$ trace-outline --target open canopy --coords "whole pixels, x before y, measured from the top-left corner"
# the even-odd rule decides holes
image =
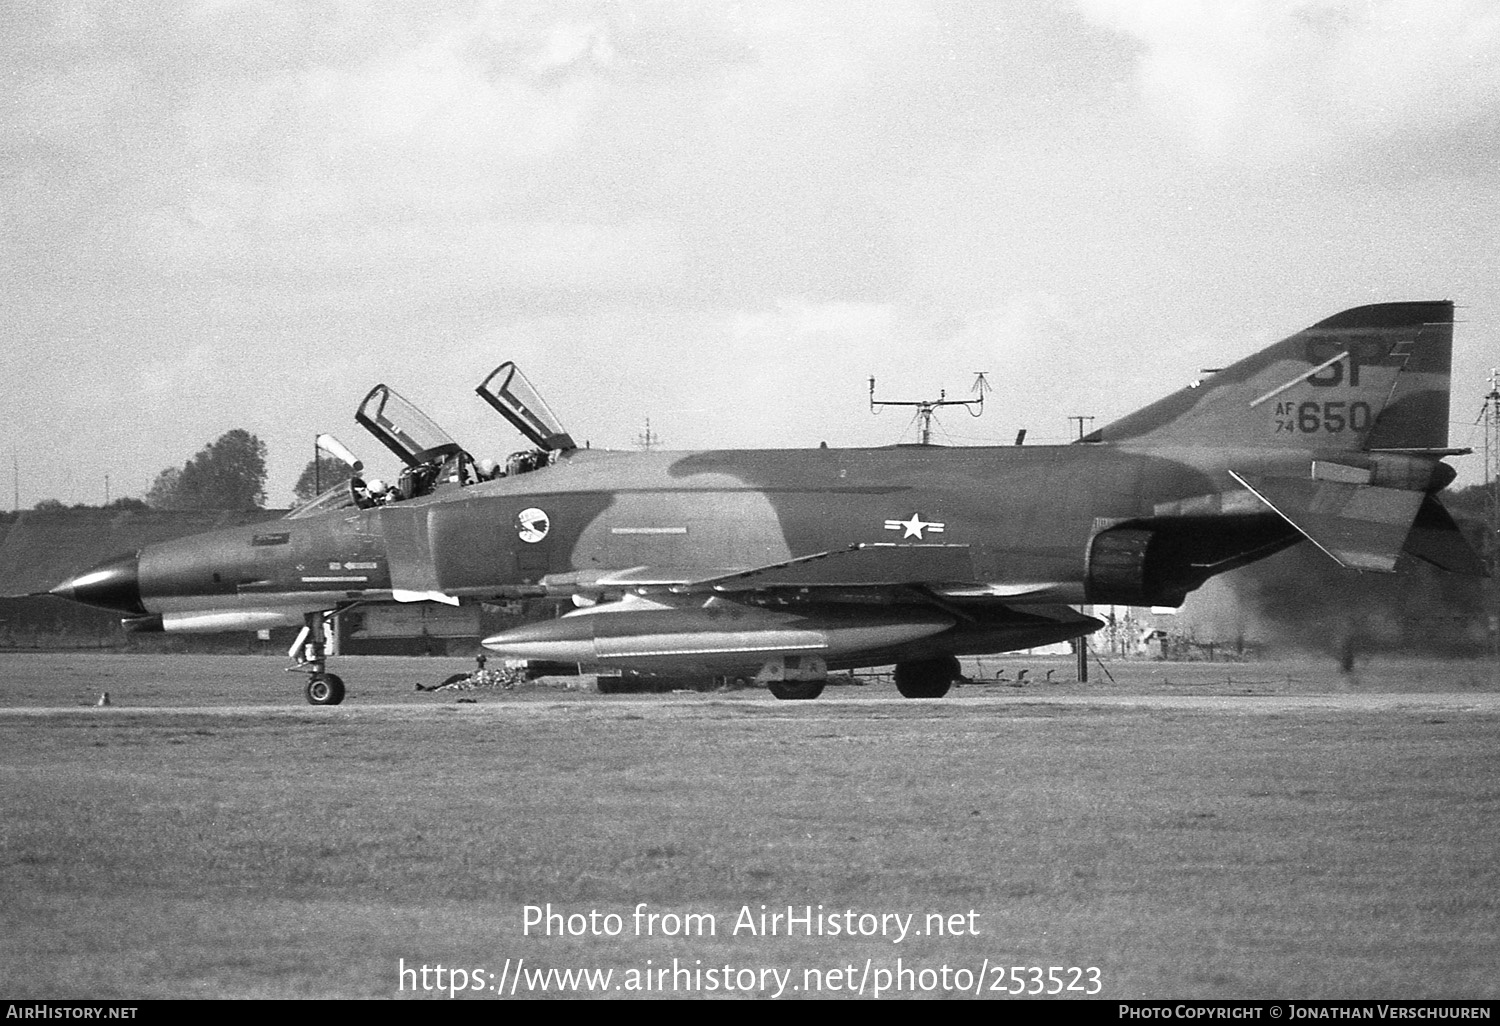
[[[566,451],[576,447],[574,440],[525,376],[513,362],[507,361],[495,369],[476,389],[476,393],[500,413],[534,444],[546,451]]]
[[[417,466],[462,450],[457,442],[418,408],[385,384],[379,384],[369,392],[356,411],[355,419],[409,466]]]

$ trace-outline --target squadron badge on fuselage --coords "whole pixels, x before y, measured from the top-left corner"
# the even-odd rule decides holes
[[[518,535],[521,540],[528,543],[536,543],[541,541],[547,536],[550,526],[549,516],[539,508],[531,507],[520,512],[517,516],[517,525]]]

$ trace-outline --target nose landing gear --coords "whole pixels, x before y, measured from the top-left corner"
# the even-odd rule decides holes
[[[307,614],[305,625],[288,653],[289,658],[298,660],[295,666],[287,668],[287,672],[301,672],[309,675],[305,690],[306,700],[313,705],[338,705],[345,698],[345,686],[342,678],[326,670],[326,654],[331,617],[329,613],[321,611]]]

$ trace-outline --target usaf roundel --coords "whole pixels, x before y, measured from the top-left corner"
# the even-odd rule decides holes
[[[518,513],[516,521],[519,539],[528,543],[536,543],[541,541],[547,536],[550,526],[549,516],[540,508],[530,507]]]

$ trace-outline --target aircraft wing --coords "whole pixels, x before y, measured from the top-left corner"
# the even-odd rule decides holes
[[[862,543],[727,575],[690,582],[689,588],[709,587],[718,592],[748,591],[771,587],[859,587],[967,581],[974,577],[969,546],[958,544],[906,544],[887,542],[883,543]]]
[[[755,567],[731,567],[712,569],[645,565],[595,573],[569,573],[548,575],[543,582],[552,589],[664,588],[681,593],[708,591],[731,593],[779,587],[870,587],[971,581],[973,574],[968,544],[908,544],[888,543],[861,543]]]

